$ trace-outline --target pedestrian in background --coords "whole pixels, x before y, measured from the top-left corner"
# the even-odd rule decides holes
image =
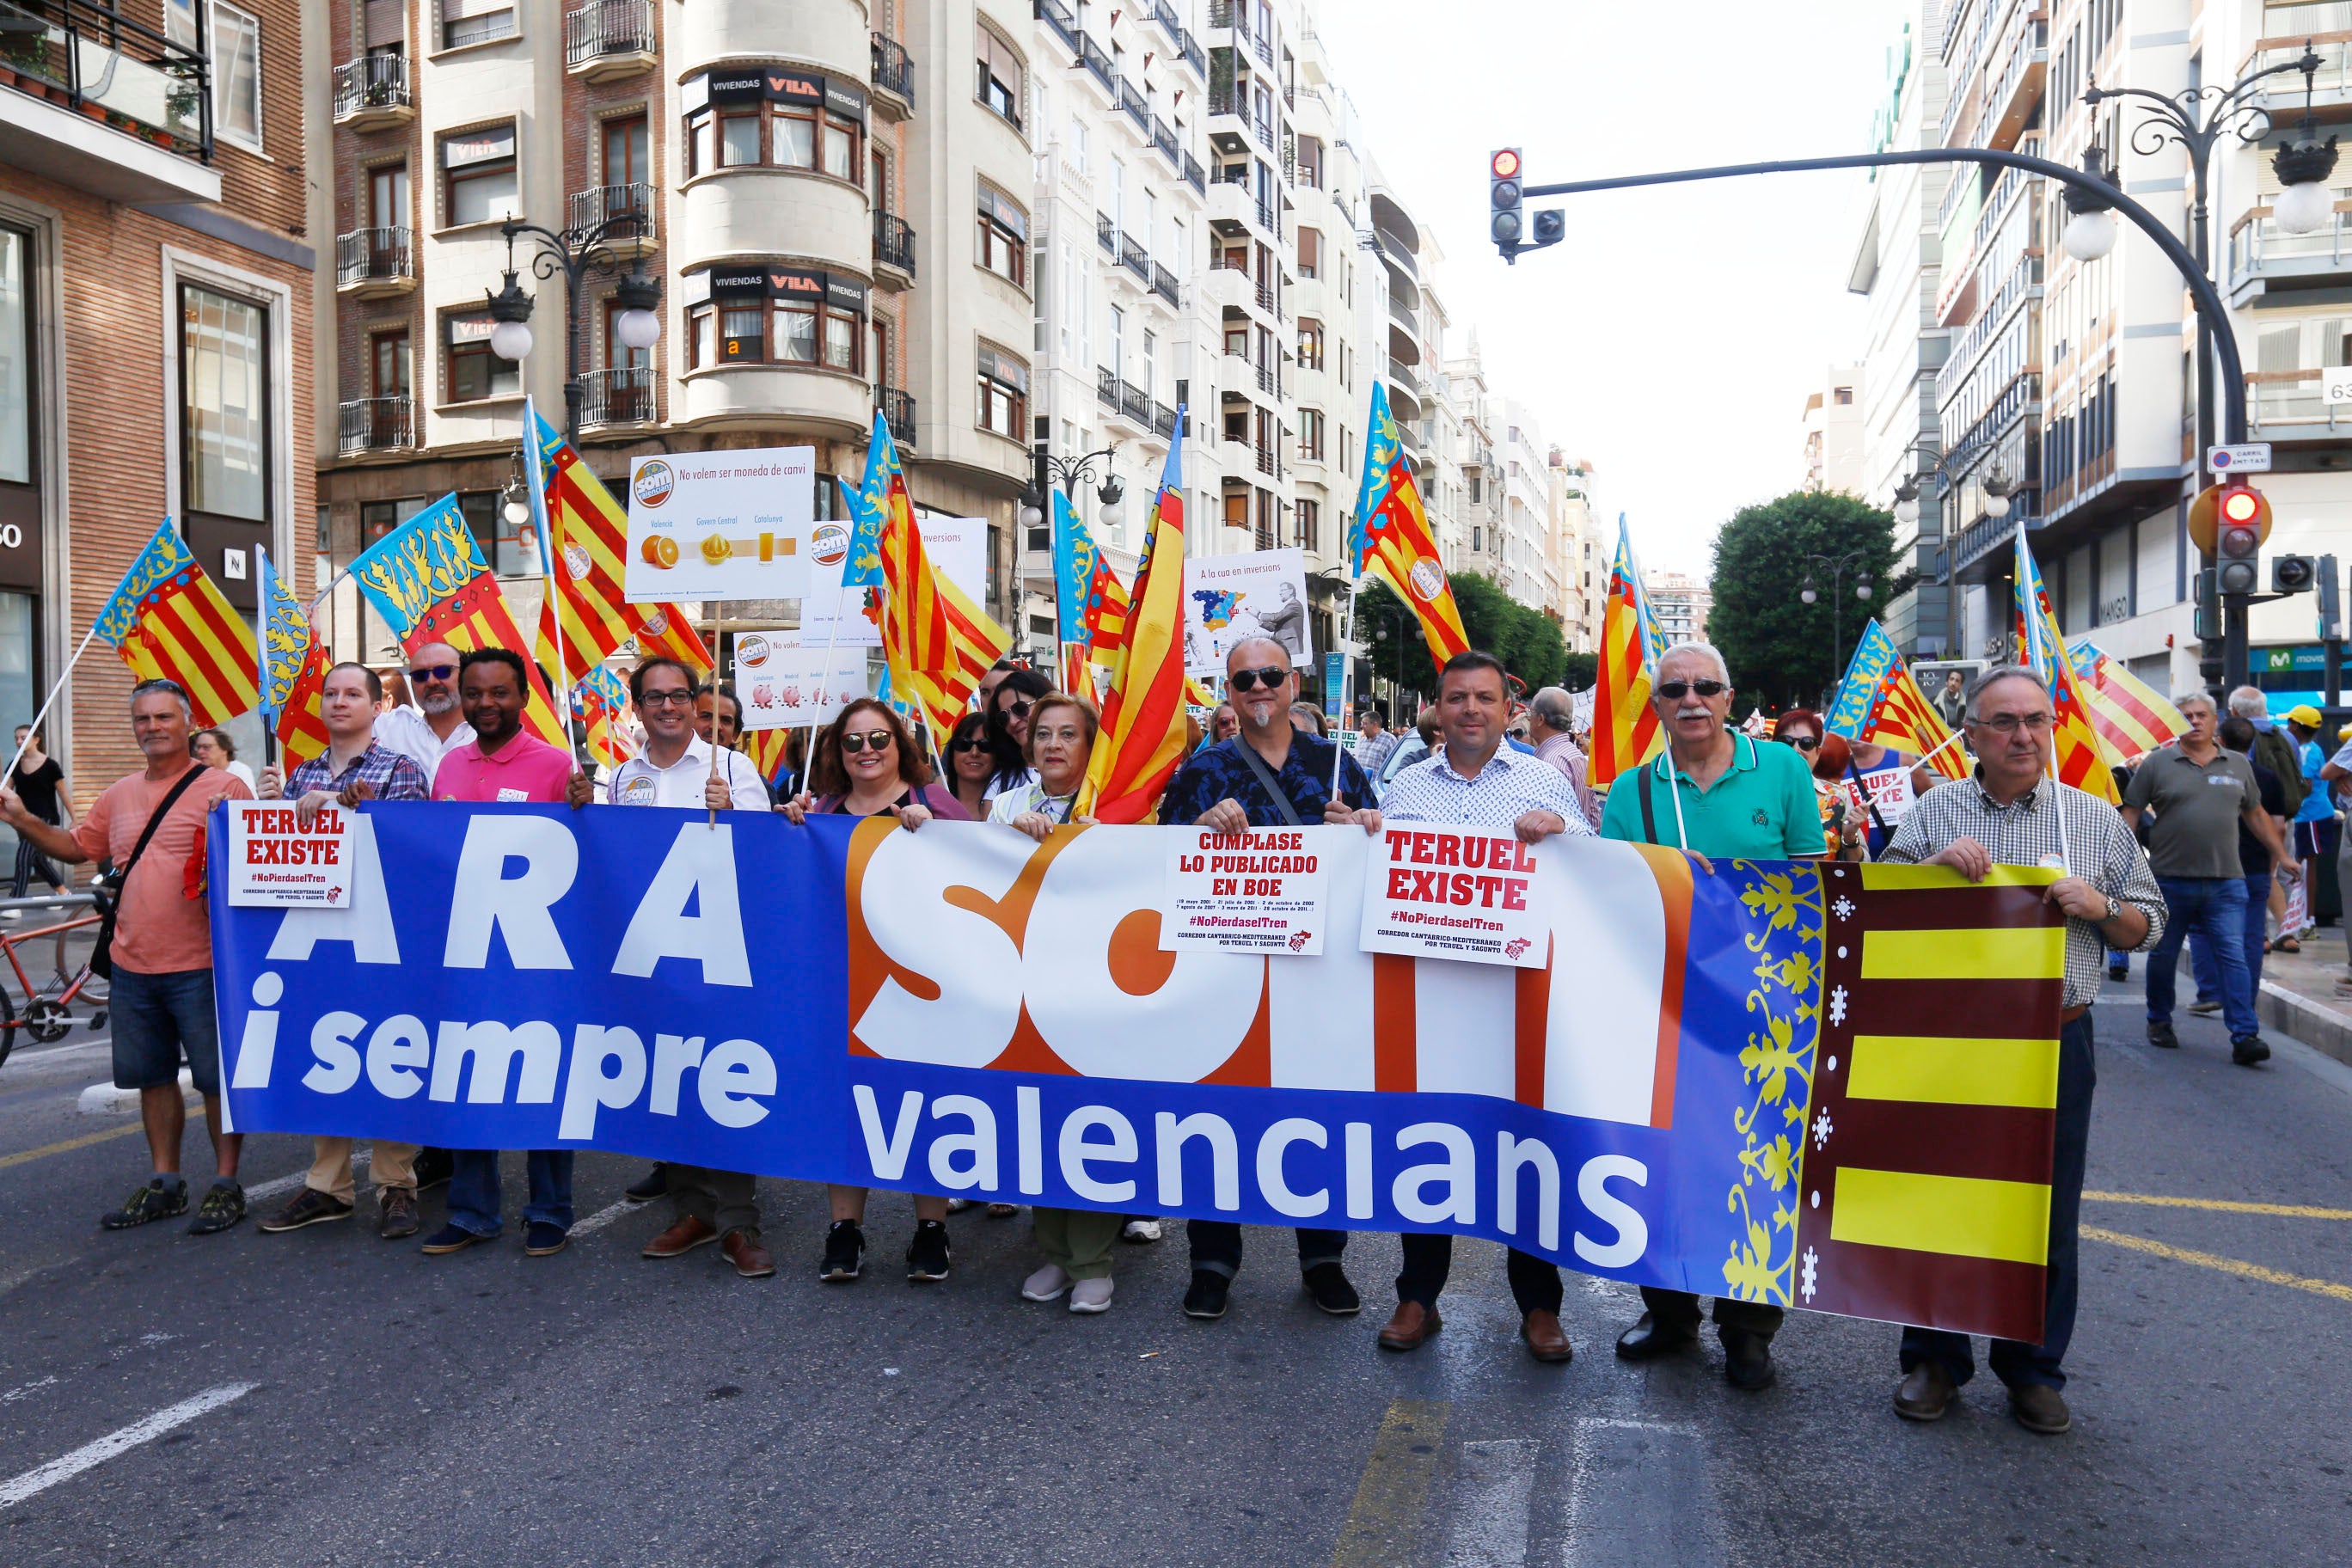
[[[68,780],[57,761],[44,752],[41,734],[28,725],[18,725],[14,737],[23,752],[7,782],[35,817],[53,826],[71,827],[75,810]],[[22,899],[27,894],[31,878],[37,874],[55,891],[63,891],[67,876],[56,862],[42,855],[30,837],[19,836],[11,897]]]
[[[2292,815],[2296,858],[2302,863],[2305,918],[2294,931],[2282,931],[2275,949],[2287,952],[2300,952],[2300,940],[2315,931],[2322,910],[2319,882],[2322,867],[2333,867],[2342,829],[2331,786],[2320,778],[2327,755],[2316,740],[2324,721],[2320,710],[2309,705],[2298,705],[2286,715],[2290,735],[2296,747],[2299,772],[2305,786],[2302,805]]]
[[[1597,828],[1601,815],[1600,803],[1588,784],[1589,762],[1572,737],[1574,698],[1565,689],[1553,686],[1539,689],[1528,703],[1528,731],[1537,756],[1567,778],[1590,826]]]
[[[2252,994],[2259,998],[2264,954],[2267,949],[2266,921],[2273,879],[2273,857],[2264,844],[2241,822],[2236,830],[2239,859],[2247,891],[2242,939]],[[2233,714],[2221,724],[2217,739],[2227,751],[2248,756],[2263,810],[2282,841],[2289,837],[2280,779],[2269,767],[2251,757],[2256,731],[2243,716]],[[2188,945],[2200,1000],[2189,1010],[2206,1014],[2220,1011],[2221,993],[2218,965],[2208,942],[2192,932]]]
[[[255,776],[249,766],[236,760],[234,742],[226,730],[216,728],[197,731],[192,738],[192,752],[195,760],[206,766],[221,770],[237,778],[250,792],[255,784]]]

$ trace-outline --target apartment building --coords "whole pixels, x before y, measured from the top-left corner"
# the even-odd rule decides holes
[[[1644,591],[1658,620],[1661,633],[1668,645],[1682,641],[1705,640],[1712,596],[1706,584],[1679,572],[1646,571],[1643,577]]]
[[[1821,389],[1809,395],[1803,412],[1804,489],[1859,496],[1864,487],[1865,427],[1858,391],[1862,378],[1860,366],[1831,368]]]
[[[639,454],[806,444],[816,450],[818,515],[836,512],[835,476],[858,477],[875,410],[888,416],[919,510],[989,521],[991,610],[1013,616],[1013,507],[1030,475],[1034,78],[1041,70],[1029,8],[1008,0],[726,0],[686,5],[632,0],[325,0],[322,63],[309,89],[322,132],[310,222],[335,240],[335,267],[318,275],[319,551],[337,565],[432,500],[454,490],[526,625],[540,602],[537,542],[505,519],[499,495],[516,476],[525,390],[551,421],[573,408],[583,457],[615,487]],[[346,585],[328,612],[337,652],[386,658],[386,631]],[[530,349],[519,363],[493,347],[489,300],[511,282],[530,299]],[[574,298],[529,232],[509,241],[509,219],[559,232],[582,264]],[[649,344],[622,323],[631,305],[653,299],[661,329]],[[788,607],[729,608],[745,625],[779,623]]]
[[[1550,562],[1557,600],[1550,611],[1560,624],[1570,652],[1597,651],[1605,601],[1608,545],[1601,540],[1592,465],[1584,459],[1568,459],[1556,445],[1549,449],[1547,461],[1550,488]]]
[[[303,7],[289,0],[30,0],[0,9],[0,731],[29,720],[158,521],[171,517],[206,573],[249,615],[256,605],[255,550],[265,549],[299,592],[312,582],[311,406],[302,393],[312,359],[315,230],[305,211],[305,83],[318,60]],[[47,723],[49,746],[85,791],[138,766],[123,713],[130,677],[106,647],[84,654],[68,695]],[[251,714],[230,727],[242,750],[259,755],[260,721]]]

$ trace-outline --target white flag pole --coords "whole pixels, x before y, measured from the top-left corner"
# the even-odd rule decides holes
[[[0,781],[12,780],[33,735],[40,731],[42,724],[58,696],[68,685],[73,669],[97,634],[96,622],[81,641],[29,724],[25,740],[19,742],[5,773],[0,773]]]
[[[1343,616],[1340,646],[1343,662],[1339,721],[1344,727],[1352,721],[1351,706],[1352,677],[1355,661],[1351,647],[1357,595],[1360,579],[1360,574],[1350,580],[1347,608]],[[1335,752],[1330,795],[1334,800],[1339,798],[1343,748],[1335,736],[1334,742]]]

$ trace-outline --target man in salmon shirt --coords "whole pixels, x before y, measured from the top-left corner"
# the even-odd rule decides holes
[[[184,1058],[205,1107],[218,1173],[188,1231],[200,1236],[226,1231],[243,1218],[247,1201],[236,1177],[242,1136],[223,1131],[220,1062],[205,878],[204,825],[215,800],[253,798],[241,779],[194,762],[189,749],[191,710],[187,693],[173,681],[152,679],[132,688],[130,715],[146,768],[107,787],[80,823],[69,830],[53,826],[29,813],[14,790],[0,789],[0,816],[51,859],[74,865],[103,859],[126,869],[110,949],[113,1081],[118,1088],[138,1089],[153,1175],[100,1225],[119,1230],[185,1213],[189,1194],[179,1163],[186,1112],[177,1078]]]
[[[464,716],[475,737],[446,751],[434,775],[433,799],[438,801],[563,804],[577,769],[569,753],[523,731],[522,721],[530,689],[523,660],[509,649],[492,647],[467,651],[460,659],[459,695]],[[498,1151],[457,1150],[447,1201],[448,1222],[422,1245],[425,1255],[446,1255],[497,1237],[502,1228]],[[524,1210],[526,1255],[543,1258],[563,1250],[573,1220],[572,1194],[573,1151],[533,1150],[527,1156],[529,1199]]]

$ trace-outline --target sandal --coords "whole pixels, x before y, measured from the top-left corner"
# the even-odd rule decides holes
[[[2266,951],[2275,953],[2296,953],[2300,952],[2300,944],[2298,939],[2293,936],[2284,936],[2268,944]]]

